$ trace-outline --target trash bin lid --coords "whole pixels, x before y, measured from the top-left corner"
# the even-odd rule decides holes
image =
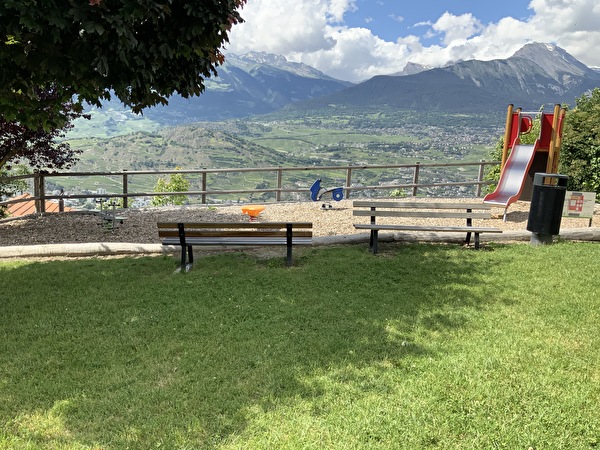
[[[556,180],[556,186],[561,187],[567,187],[568,176],[567,175],[548,173],[535,173],[534,176],[533,185],[537,185],[542,186],[544,185],[544,179],[551,178]]]

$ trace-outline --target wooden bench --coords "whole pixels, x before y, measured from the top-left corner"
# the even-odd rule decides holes
[[[181,246],[181,263],[180,270],[189,271],[193,264],[193,246],[234,246],[249,245],[253,246],[274,245],[285,245],[287,249],[286,266],[292,266],[292,245],[312,245],[312,223],[306,222],[242,222],[238,223],[224,222],[182,223],[170,222],[161,222],[157,224],[160,237],[163,245],[176,245]]]
[[[490,227],[472,226],[473,219],[489,219],[491,215],[491,207],[482,203],[452,203],[412,202],[368,201],[353,201],[353,216],[370,216],[370,224],[354,224],[354,228],[370,230],[370,248],[374,254],[378,252],[378,234],[379,230],[396,231],[419,231],[442,232],[466,232],[465,244],[469,246],[471,239],[471,234],[475,234],[474,241],[475,250],[480,248],[479,233],[501,233],[502,229]],[[398,224],[376,224],[376,217],[409,218],[447,219],[466,219],[466,226],[422,225]]]

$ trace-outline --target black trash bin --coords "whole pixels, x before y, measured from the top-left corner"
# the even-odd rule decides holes
[[[527,226],[527,230],[532,232],[531,243],[537,244],[551,243],[553,235],[558,235],[560,231],[560,225],[567,185],[568,176],[564,175],[544,173],[535,173],[534,176],[532,196]]]

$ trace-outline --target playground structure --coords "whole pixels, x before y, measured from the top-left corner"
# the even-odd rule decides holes
[[[327,189],[321,187],[321,179],[317,179],[310,188],[311,196],[311,201],[320,201],[324,195],[330,195],[333,200],[338,201],[342,200],[344,195],[342,187]],[[332,207],[330,203],[323,203],[320,208],[325,209]]]
[[[518,200],[531,200],[533,188],[533,181],[535,173],[556,173],[558,168],[565,110],[556,104],[552,113],[538,112],[523,112],[520,108],[515,110],[512,104],[507,109],[506,125],[502,155],[500,179],[494,192],[484,196],[484,203],[504,206],[504,221],[506,217],[506,211],[510,205]],[[521,136],[530,132],[534,125],[534,120],[539,117],[540,132],[538,137],[533,145],[521,144]]]
[[[265,206],[259,205],[246,205],[241,208],[243,214],[249,216],[249,221],[252,222],[258,221],[259,216],[261,212],[265,209]]]
[[[104,198],[99,198],[94,201],[99,204],[100,208],[100,216],[102,220],[102,226],[105,231],[114,231],[118,224],[123,224],[125,217],[120,217],[116,215],[116,209],[117,203],[114,199]],[[109,211],[106,206],[112,207]]]

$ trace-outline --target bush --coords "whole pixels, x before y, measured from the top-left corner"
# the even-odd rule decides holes
[[[154,192],[184,192],[189,191],[190,183],[188,179],[182,174],[171,174],[168,178],[168,180],[160,177],[154,189]],[[151,203],[153,206],[182,205],[187,202],[187,196],[183,194],[178,195],[158,195],[153,198]],[[180,169],[178,166],[176,170]]]
[[[568,111],[564,128],[563,139],[559,164],[560,172],[569,176],[568,189],[590,191],[600,193],[600,129],[598,125],[600,121],[600,88],[595,88],[590,95],[585,95],[577,99],[575,109]]]
[[[12,181],[3,180],[4,177],[23,175],[31,173],[31,170],[25,166],[21,165],[16,165],[10,172],[3,168],[0,168],[0,199],[2,199],[14,196],[18,192],[24,192],[27,188],[27,182],[24,180],[10,180]],[[0,218],[6,217],[7,213],[7,208],[4,206],[0,206]]]

